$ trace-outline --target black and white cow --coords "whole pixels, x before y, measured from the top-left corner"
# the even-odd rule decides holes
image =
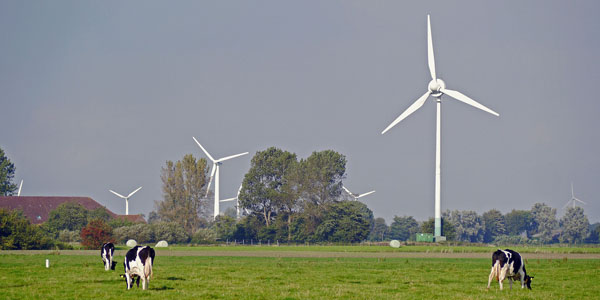
[[[137,286],[139,287],[140,277],[142,280],[142,286],[143,290],[147,289],[149,281],[153,274],[152,267],[155,255],[155,250],[148,246],[135,246],[126,253],[124,264],[125,274],[121,276],[126,278],[127,289],[132,288],[134,279],[137,275]]]
[[[517,252],[509,249],[503,250],[499,249],[492,254],[492,267],[488,282],[487,288],[489,289],[491,283],[494,278],[499,281],[500,289],[501,291],[503,288],[503,282],[507,277],[510,283],[510,287],[512,290],[512,280],[520,280],[523,289],[526,285],[528,289],[531,289],[531,281],[534,277],[527,275],[524,263],[521,255]]]
[[[114,270],[115,268],[116,262],[113,262],[114,252],[114,246],[113,244],[109,242],[110,243],[104,243],[102,246],[101,251],[101,255],[104,265],[106,272],[110,269]]]

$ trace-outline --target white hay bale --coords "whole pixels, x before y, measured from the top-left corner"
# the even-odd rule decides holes
[[[137,242],[135,240],[131,239],[127,241],[126,245],[131,248],[135,247],[137,244]]]
[[[390,243],[390,247],[397,248],[401,247],[400,246],[400,241],[396,240],[391,240]]]
[[[158,248],[159,247],[168,247],[168,245],[167,241],[163,240],[160,241],[154,246]]]

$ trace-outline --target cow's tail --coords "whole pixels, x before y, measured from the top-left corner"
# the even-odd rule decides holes
[[[144,268],[144,272],[145,276],[149,279],[151,278],[153,274],[152,267],[152,258],[150,257],[148,257],[145,262]]]

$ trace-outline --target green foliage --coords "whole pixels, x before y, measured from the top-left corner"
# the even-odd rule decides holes
[[[588,237],[586,239],[586,243],[591,243],[596,244],[600,242],[600,223],[597,223],[590,225],[590,233]]]
[[[149,224],[139,223],[134,225],[128,226],[119,227],[113,230],[113,235],[115,239],[118,243],[126,243],[127,240],[132,239],[136,240],[138,244],[155,242],[155,238],[153,228]]]
[[[186,154],[182,160],[177,162],[167,161],[166,166],[161,169],[161,178],[163,185],[163,200],[155,203],[160,220],[167,222],[175,222],[179,224],[190,234],[202,225],[201,215],[202,216],[207,214],[207,200],[203,198],[206,192],[206,188],[208,183],[209,169],[207,162],[204,158],[196,160],[192,154]]]
[[[0,207],[0,249],[5,250],[20,249],[24,250],[35,249],[47,249],[53,247],[53,241],[50,239],[35,225],[30,224],[29,220],[19,211],[15,210],[11,211]]]
[[[324,150],[326,151],[314,152],[305,160],[300,161],[299,171],[303,176],[300,180],[300,197],[308,206],[312,205],[313,207],[333,202],[339,199],[342,189],[342,181],[345,177],[346,160],[345,156],[332,150]]]
[[[556,219],[556,209],[552,208],[547,205],[543,203],[535,203],[531,210],[531,214],[534,221],[536,225],[536,237],[540,239],[540,241],[547,243],[551,242],[554,238],[554,234],[553,231],[558,227],[558,223]]]
[[[80,235],[81,239],[81,245],[86,249],[100,249],[103,243],[109,242],[114,243],[115,241],[112,234],[112,228],[108,225],[101,219],[94,219],[89,222],[81,231]]]
[[[16,169],[13,163],[6,156],[4,150],[0,147],[0,195],[5,196],[9,196],[14,195],[14,193],[18,188],[16,184],[12,183],[12,180],[14,176]]]
[[[368,238],[369,241],[382,241],[388,238],[389,230],[389,228],[386,223],[384,218],[378,217],[379,218],[375,218],[373,227],[372,228]]]
[[[211,228],[200,228],[192,235],[191,242],[194,244],[211,244],[215,242],[217,237],[216,232]]]
[[[514,209],[505,215],[504,220],[505,218],[506,234],[509,235],[519,235],[524,232],[532,233],[535,229],[535,222],[532,216],[530,211],[520,210],[514,210]]]
[[[366,240],[373,224],[373,213],[364,203],[357,201],[341,201],[331,203],[325,206],[322,221],[315,230],[315,236],[314,240],[333,242],[358,242]]]
[[[419,232],[420,227],[418,222],[411,216],[406,217],[401,217],[395,216],[390,226],[389,231],[389,235],[390,239],[395,239],[404,241],[411,240],[416,240],[415,234]]]
[[[213,227],[216,233],[218,238],[222,241],[229,240],[233,239],[236,228],[236,221],[233,217],[222,215],[218,215],[213,223]]]
[[[88,222],[92,220],[99,219],[105,221],[103,222],[108,222],[112,218],[105,207],[100,207],[98,208],[93,210],[89,210],[87,213],[87,218]]]
[[[589,222],[587,216],[585,216],[583,208],[579,207],[568,207],[566,213],[560,222],[562,230],[562,232],[558,240],[563,243],[580,243],[584,241],[588,235],[589,226]]]
[[[484,237],[483,241],[487,243],[492,242],[495,238],[506,234],[506,229],[504,217],[500,211],[496,209],[493,209],[484,213],[482,216],[484,227]]]
[[[61,230],[80,231],[88,222],[88,210],[78,203],[69,202],[65,202],[56,207],[54,210],[50,211],[46,227],[51,233],[58,234]]]
[[[108,221],[108,225],[112,228],[115,229],[120,227],[129,226],[135,225],[135,223],[126,219],[122,218],[113,218]]]
[[[166,240],[169,244],[180,243],[184,243],[189,242],[190,238],[186,231],[176,222],[159,222],[154,224],[148,224],[152,229],[155,242],[162,240]]]
[[[265,226],[264,222],[261,216],[257,214],[252,214],[242,218],[237,224],[233,235],[233,239],[238,241],[245,240],[258,240],[258,233],[261,228]]]
[[[453,241],[457,240],[456,237],[456,230],[454,225],[444,217],[442,217],[442,235],[445,236],[448,241]],[[429,220],[422,223],[420,233],[428,233],[433,235],[434,233],[435,222],[434,218],[430,218]]]
[[[70,231],[66,229],[59,231],[58,237],[58,241],[66,243],[76,242],[80,242],[81,241],[80,232],[78,231]]]
[[[453,211],[445,211],[443,214],[443,218],[447,219],[454,227],[457,240],[461,241],[472,242],[483,242],[484,231],[483,222],[480,216],[474,211],[461,211],[455,210]]]

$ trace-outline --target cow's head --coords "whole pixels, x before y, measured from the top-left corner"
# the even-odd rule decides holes
[[[115,261],[112,262],[111,270],[115,270],[115,268],[117,264],[117,262]]]
[[[527,275],[525,275],[524,280],[524,281],[527,286],[527,288],[531,290],[531,284],[532,280],[534,277]]]

